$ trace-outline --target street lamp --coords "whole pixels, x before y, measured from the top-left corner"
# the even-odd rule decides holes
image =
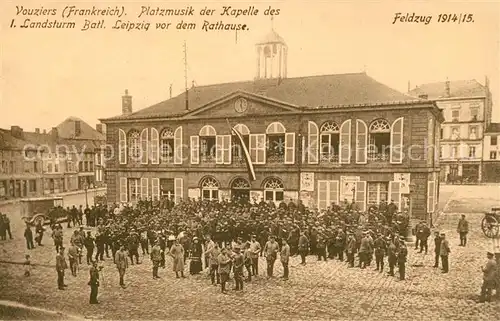
[[[88,208],[88,188],[89,186],[87,182],[85,181],[83,185],[83,188],[85,192],[85,196],[86,208]]]
[[[413,242],[414,240],[413,233],[413,226],[412,222],[413,218],[413,194],[415,193],[416,185],[417,184],[411,183],[409,185],[409,213],[408,224],[406,232],[406,238],[405,238],[407,242]]]

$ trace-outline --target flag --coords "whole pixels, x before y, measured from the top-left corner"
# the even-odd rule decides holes
[[[252,161],[251,160],[249,151],[240,132],[234,128],[230,125],[228,119],[227,121],[229,128],[230,126],[231,133],[237,137],[243,150],[248,172],[249,178],[250,181],[254,181],[256,180],[256,176]]]

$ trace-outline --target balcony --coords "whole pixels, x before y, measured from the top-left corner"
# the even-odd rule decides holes
[[[272,155],[267,155],[266,163],[273,164],[283,164],[285,159],[285,158],[284,154],[270,154]]]
[[[216,163],[216,159],[215,155],[210,155],[210,154],[208,155],[200,155],[200,163],[203,164],[214,164]]]
[[[339,163],[339,159],[338,155],[334,154],[321,154],[320,157],[320,164],[324,165],[331,164],[337,164]]]
[[[368,161],[373,162],[388,162],[390,159],[390,153],[382,153],[373,151],[369,151],[368,154]]]

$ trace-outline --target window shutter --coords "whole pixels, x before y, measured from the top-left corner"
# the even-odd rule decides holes
[[[231,164],[231,135],[224,135],[223,138],[223,163],[226,164]]]
[[[390,203],[393,199],[394,203],[398,206],[398,212],[401,211],[401,201],[400,182],[398,181],[392,181],[390,182],[389,183],[389,196],[388,203]]]
[[[122,164],[126,164],[127,162],[127,145],[126,132],[121,129],[119,129],[119,163]]]
[[[216,164],[222,164],[224,163],[223,154],[223,138],[225,138],[221,135],[216,135]]]
[[[147,164],[148,162],[148,151],[149,153],[148,146],[148,129],[146,128],[142,130],[140,136],[140,150],[141,164]]]
[[[347,120],[341,125],[340,132],[340,143],[339,150],[340,148],[339,154],[340,152],[339,163],[342,164],[348,164],[350,163],[351,153],[351,120]]]
[[[152,199],[154,201],[159,200],[160,190],[159,182],[159,178],[153,178],[151,179],[152,185],[152,191],[151,189]]]
[[[391,127],[391,146],[390,159],[390,163],[398,164],[402,163],[403,157],[403,116],[394,121]]]
[[[355,202],[358,207],[362,212],[366,212],[366,185],[367,185],[365,181],[358,181],[360,182],[356,182],[356,189]]]
[[[326,209],[328,206],[328,181],[322,180],[318,180],[318,207],[321,211],[321,209]]]
[[[308,136],[307,155],[308,163],[311,164],[317,164],[318,162],[318,140],[319,132],[318,127],[314,122],[310,121],[308,123]],[[303,153],[307,151],[303,150]]]
[[[252,162],[253,163],[257,163],[257,134],[250,134],[249,137],[249,148],[250,158]]]
[[[179,203],[181,198],[183,198],[183,179],[181,178],[175,178],[174,181],[174,187],[175,199],[175,203]]]
[[[175,130],[174,135],[174,164],[182,164],[183,160],[183,149],[182,134],[183,136],[182,126],[180,126]]]
[[[286,133],[285,136],[285,156],[284,163],[287,164],[294,164],[295,158],[295,133]]]
[[[151,128],[151,158],[152,164],[159,164],[159,134],[157,129],[155,128]]]
[[[199,164],[199,137],[197,136],[190,136],[190,140],[191,160],[191,164]]]
[[[427,213],[434,213],[435,209],[435,181],[428,181],[427,194]]]
[[[329,184],[329,201],[328,206],[329,206],[333,203],[338,204],[339,192],[339,181],[330,181]]]
[[[125,177],[121,177],[120,180],[120,203],[125,203],[128,201],[127,192],[127,178]]]
[[[141,199],[143,200],[147,200],[148,198],[148,178],[141,178]]]
[[[356,163],[360,164],[364,164],[367,163],[367,139],[368,137],[367,132],[368,132],[366,123],[363,121],[357,118],[356,123]]]
[[[256,143],[257,155],[256,164],[265,164],[266,160],[266,135],[264,134],[257,134],[257,145]]]

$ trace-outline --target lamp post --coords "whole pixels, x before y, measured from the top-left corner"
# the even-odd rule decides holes
[[[83,188],[85,192],[85,198],[86,208],[88,208],[88,187],[89,187],[87,182],[85,181],[83,185]]]
[[[415,192],[416,186],[414,183],[410,183],[409,186],[409,210],[408,214],[409,214],[407,230],[406,231],[406,241],[408,242],[412,242],[414,241],[413,232],[413,226],[412,222],[413,218],[413,195]]]

